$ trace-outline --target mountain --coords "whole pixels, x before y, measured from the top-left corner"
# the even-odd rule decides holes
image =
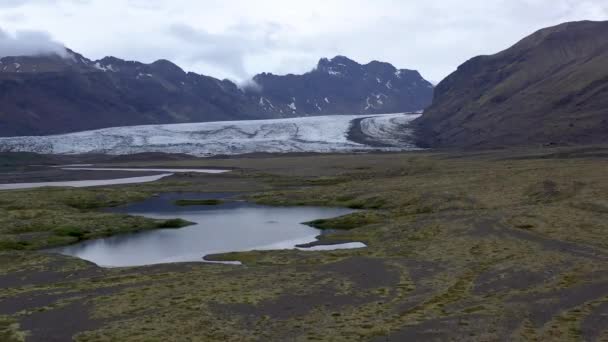
[[[595,22],[586,21],[567,23],[541,30],[522,40],[510,48],[494,55],[476,57],[468,61],[436,86],[433,103],[415,123],[419,141],[423,144],[438,147],[492,147],[533,144],[583,144],[608,142],[608,22]]]
[[[317,66],[313,71],[300,75],[291,75],[280,76],[267,73],[257,75],[252,79],[263,89],[259,102],[267,109],[288,115],[296,115],[300,116],[314,114],[355,113],[359,114],[376,113],[413,112],[426,108],[432,100],[433,86],[416,71],[403,69],[399,70],[390,64],[376,61],[362,65],[343,56],[338,56],[330,60],[325,58],[320,60]]]
[[[192,73],[187,73],[168,61],[160,60],[150,64],[126,61],[108,56],[100,61],[91,61],[71,51],[71,58],[62,58],[58,56],[30,57],[7,57],[0,60],[0,136],[51,134],[115,126],[146,124],[240,119],[248,116],[244,113],[255,113],[258,107],[244,96],[234,83]]]
[[[277,76],[269,74],[256,75],[253,79],[261,85],[242,89],[232,82],[185,71],[169,61],[161,60],[148,64],[111,57],[93,61],[69,49],[68,58],[56,56],[35,56],[5,57],[0,60],[0,136],[46,135],[119,126],[275,118],[328,114],[344,114],[402,112],[422,109],[430,103],[433,88],[416,71],[398,71],[389,64],[377,62],[362,66],[344,57],[321,60],[318,68],[304,75]],[[340,64],[348,62],[349,68],[343,69]],[[344,76],[336,75],[337,70],[343,70]]]

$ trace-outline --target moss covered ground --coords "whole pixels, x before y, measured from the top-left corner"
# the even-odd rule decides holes
[[[48,336],[83,341],[392,341],[444,340],[599,341],[608,339],[608,158],[569,151],[542,149],[465,153],[449,152],[386,154],[322,155],[193,160],[128,164],[140,166],[208,166],[240,168],[227,175],[177,175],[152,184],[89,189],[44,189],[0,193],[0,242],[0,337],[8,341],[44,341]],[[81,260],[38,252],[40,248],[101,236],[158,227],[157,221],[103,212],[99,208],[140,200],[162,191],[237,192],[249,200],[268,205],[306,205],[339,206],[361,209],[352,215],[310,223],[327,231],[322,241],[363,241],[369,248],[321,252],[291,250],[232,253],[212,256],[213,260],[239,260],[244,266],[192,263],[113,269],[103,269]]]

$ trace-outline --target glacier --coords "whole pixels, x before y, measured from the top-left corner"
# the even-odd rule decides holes
[[[302,152],[318,152],[322,153],[382,150],[387,151],[413,150],[418,148],[411,142],[412,131],[407,127],[410,122],[420,116],[419,113],[360,115],[338,115],[262,120],[232,121],[118,127],[47,136],[25,136],[0,138],[0,152],[33,152],[47,154],[75,154],[96,153],[120,155],[148,152],[183,153],[201,157],[220,155],[234,155],[260,152],[277,153]],[[355,139],[349,134],[355,126],[365,139]]]

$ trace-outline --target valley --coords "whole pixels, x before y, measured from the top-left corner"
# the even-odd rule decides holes
[[[607,7],[600,1],[446,2],[382,1],[281,3],[277,2],[115,1],[13,1],[0,5],[0,239],[0,342],[217,341],[397,341],[608,341],[608,34]],[[418,70],[398,68],[375,57],[421,68],[438,83],[426,81]],[[67,47],[68,42],[87,54],[89,58]],[[65,45],[54,37],[57,32],[65,36]],[[53,32],[35,29],[46,24]]]

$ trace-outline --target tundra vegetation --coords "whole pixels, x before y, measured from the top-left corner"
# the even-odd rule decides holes
[[[598,147],[582,149],[530,149],[477,152],[426,152],[387,154],[277,156],[139,162],[122,165],[178,167],[237,167],[228,174],[179,174],[151,184],[85,189],[45,189],[1,192],[0,206],[0,337],[3,341],[42,340],[49,337],[82,341],[160,341],[173,340],[246,341],[269,340],[394,341],[427,339],[446,340],[600,340],[608,338],[608,204],[608,148]],[[293,250],[241,252],[210,256],[212,260],[242,261],[243,266],[199,263],[168,264],[142,267],[104,269],[78,259],[46,253],[40,249],[98,237],[183,224],[105,212],[101,208],[142,200],[157,193],[173,191],[204,192],[233,192],[250,201],[275,206],[311,205],[347,207],[361,209],[347,216],[308,223],[327,231],[320,238],[322,242],[363,241],[369,248],[318,252]]]

